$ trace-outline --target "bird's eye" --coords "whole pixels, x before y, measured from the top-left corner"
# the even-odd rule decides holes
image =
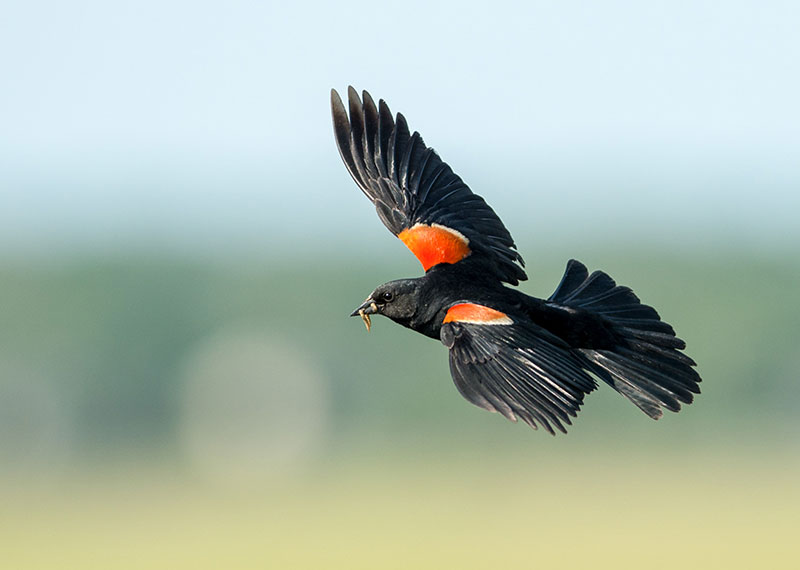
[[[386,291],[388,292],[383,293],[381,297],[384,302],[390,302],[393,300],[394,296],[392,292]]]

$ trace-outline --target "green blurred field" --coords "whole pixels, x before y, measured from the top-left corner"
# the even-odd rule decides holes
[[[487,568],[514,566],[625,568],[795,568],[794,538],[800,525],[800,427],[794,407],[800,393],[800,264],[794,261],[712,255],[686,259],[633,252],[582,257],[591,268],[601,267],[656,307],[686,341],[703,377],[703,393],[693,405],[654,423],[605,386],[589,396],[569,435],[552,438],[473,407],[459,397],[450,379],[444,347],[377,318],[371,335],[347,315],[379,281],[418,272],[414,264],[349,268],[334,257],[315,269],[269,262],[213,264],[170,259],[94,259],[58,264],[5,263],[0,273],[0,309],[0,566],[6,568]],[[537,260],[524,290],[545,297],[557,284],[566,258]]]

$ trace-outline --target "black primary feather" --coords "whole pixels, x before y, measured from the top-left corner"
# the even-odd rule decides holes
[[[395,120],[383,99],[377,106],[365,90],[362,101],[352,86],[348,90],[349,115],[337,92],[332,89],[331,100],[335,137],[341,156],[351,175],[363,192],[374,204],[381,220],[394,235],[417,224],[439,224],[458,231],[468,239],[473,256],[482,256],[494,265],[499,279],[513,285],[527,278],[522,257],[517,251],[512,237],[499,218],[482,197],[473,193],[432,148],[426,146],[418,131],[411,134],[404,116],[398,113]]]
[[[567,433],[564,424],[571,425],[571,417],[575,417],[583,401],[583,396],[595,388],[595,382],[581,367],[581,361],[566,346],[553,343],[551,334],[530,323],[516,323],[509,325],[485,325],[455,322],[442,325],[441,340],[450,350],[450,368],[455,383],[460,393],[472,403],[491,411],[497,411],[512,421],[518,417],[535,429],[539,424],[552,434],[555,429]]]

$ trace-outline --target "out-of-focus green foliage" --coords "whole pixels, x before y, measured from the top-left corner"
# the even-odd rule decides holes
[[[439,344],[377,318],[371,335],[346,314],[381,280],[398,276],[389,267],[352,267],[329,260],[317,267],[276,265],[267,260],[249,265],[205,265],[177,260],[130,259],[122,261],[95,260],[54,267],[7,265],[0,270],[0,385],[7,393],[3,407],[12,406],[14,387],[33,379],[51,392],[71,435],[72,451],[92,452],[110,446],[173,443],[175,436],[185,363],[197,346],[222,331],[250,331],[278,340],[320,372],[330,413],[328,435],[432,433],[450,437],[482,431],[507,431],[514,440],[539,437],[470,406],[458,396],[449,378],[446,350]],[[688,343],[688,352],[699,364],[704,390],[694,406],[656,426],[606,387],[590,396],[572,431],[577,434],[615,428],[615,437],[668,430],[685,435],[709,430],[719,435],[797,425],[792,406],[800,390],[797,340],[800,336],[800,265],[750,259],[650,257],[621,254],[589,260],[635,290],[644,301],[654,305]],[[547,260],[532,269],[533,282],[522,285],[525,291],[546,297],[558,281],[561,262]],[[17,435],[12,424],[2,437],[12,441]],[[267,372],[262,381],[274,381]]]

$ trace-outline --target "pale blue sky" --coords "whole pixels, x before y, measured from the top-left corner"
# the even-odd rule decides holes
[[[497,210],[520,242],[611,240],[662,243],[729,242],[757,249],[800,245],[800,33],[798,2],[403,2],[387,7],[362,3],[154,2],[131,2],[15,2],[4,7],[0,23],[0,251],[8,253],[165,248],[186,251],[268,251],[289,238],[307,250],[319,238],[384,245],[390,240],[339,162],[330,127],[328,90],[353,84],[387,100]]]

